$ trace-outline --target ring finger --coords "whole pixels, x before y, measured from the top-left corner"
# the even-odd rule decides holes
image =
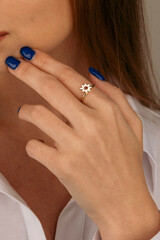
[[[42,105],[32,105],[24,104],[21,108],[18,115],[20,119],[25,120],[34,124],[55,141],[58,145],[57,144],[58,149],[62,149],[67,147],[67,143],[68,145],[74,139],[75,135],[73,129],[69,126],[57,116],[45,107]]]

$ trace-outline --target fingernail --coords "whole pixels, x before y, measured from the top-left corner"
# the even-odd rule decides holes
[[[18,67],[21,62],[17,59],[11,56],[10,56],[6,58],[5,62],[10,68],[14,70]]]
[[[17,111],[18,114],[20,110],[20,108],[23,106],[20,106]]]
[[[23,47],[20,49],[20,51],[21,55],[28,60],[31,60],[35,54],[35,51],[29,47],[27,46]]]
[[[89,72],[100,80],[105,81],[105,80],[104,76],[100,74],[97,70],[92,67],[89,67]]]

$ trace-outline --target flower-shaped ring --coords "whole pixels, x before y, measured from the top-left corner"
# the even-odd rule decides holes
[[[91,83],[87,84],[86,83],[80,86],[82,87],[80,88],[82,91],[82,93],[85,92],[82,97],[81,100],[83,103],[84,98],[92,89],[95,85],[93,84],[89,84]]]

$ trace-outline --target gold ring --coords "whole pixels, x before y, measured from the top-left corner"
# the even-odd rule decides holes
[[[91,83],[87,84],[86,83],[80,86],[82,87],[80,88],[82,91],[82,93],[85,92],[82,97],[81,100],[82,103],[85,97],[92,89],[95,85],[93,84],[89,84]]]

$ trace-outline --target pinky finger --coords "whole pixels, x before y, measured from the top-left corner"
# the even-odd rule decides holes
[[[48,145],[36,139],[32,139],[30,140],[29,140],[26,146],[26,151],[28,155],[32,158],[36,160],[42,164],[47,168],[55,175],[58,177],[58,171],[59,165],[58,167],[59,160],[59,156],[60,154],[56,148],[48,146]]]

